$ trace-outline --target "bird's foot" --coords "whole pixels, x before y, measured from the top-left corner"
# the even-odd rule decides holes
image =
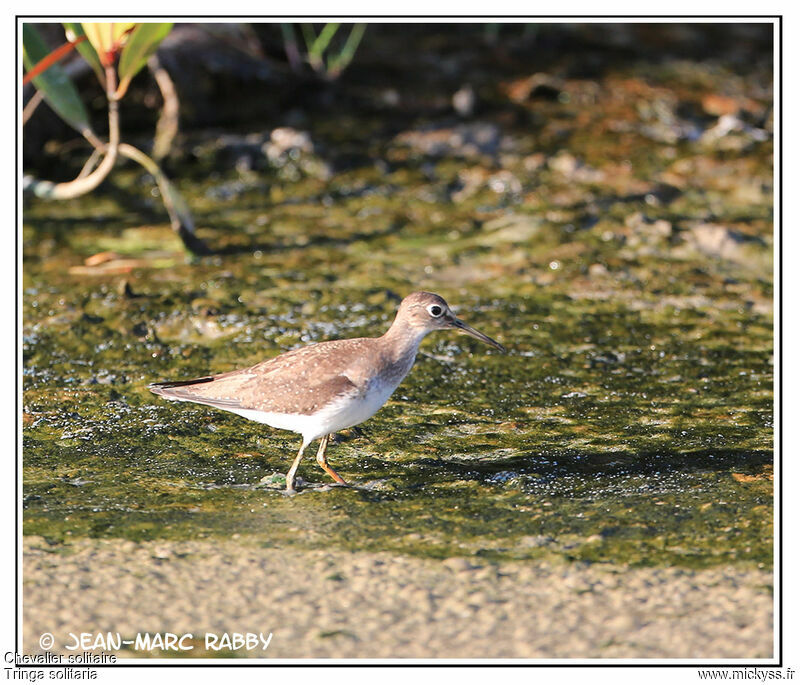
[[[341,482],[307,482],[301,476],[296,476],[291,484],[288,481],[285,474],[276,472],[265,476],[257,483],[249,487],[256,489],[261,489],[279,492],[288,495],[295,495],[304,492],[322,492],[339,487],[359,487],[351,484],[341,479]]]

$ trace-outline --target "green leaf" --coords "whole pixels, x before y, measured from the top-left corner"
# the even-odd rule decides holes
[[[366,28],[366,24],[354,24],[345,44],[340,52],[336,57],[329,59],[328,73],[334,78],[339,76],[350,63],[352,60]]]
[[[161,41],[167,36],[173,27],[173,23],[142,23],[137,26],[130,35],[120,57],[118,69],[120,81],[118,95],[122,96],[126,91],[131,80],[145,65],[148,59],[156,50]]]
[[[321,59],[322,55],[328,47],[332,39],[340,27],[340,23],[327,23],[323,28],[309,52],[315,56]]]
[[[90,129],[88,113],[77,90],[63,68],[56,63],[31,80],[49,105],[64,121],[80,132]],[[23,61],[26,68],[30,69],[34,66],[51,52],[39,33],[32,24],[23,24]]]
[[[81,55],[91,66],[97,75],[102,85],[105,85],[105,74],[99,58],[94,48],[88,40],[86,40],[77,45],[76,48]],[[80,23],[74,22],[72,23],[63,23],[67,40],[73,42],[80,37],[86,35]]]

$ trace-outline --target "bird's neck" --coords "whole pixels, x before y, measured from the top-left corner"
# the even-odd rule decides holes
[[[408,361],[409,369],[416,356],[420,344],[428,331],[426,330],[409,326],[402,322],[395,321],[389,330],[379,339],[384,349],[384,355],[394,362]]]

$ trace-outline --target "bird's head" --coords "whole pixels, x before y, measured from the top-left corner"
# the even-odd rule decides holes
[[[479,332],[456,317],[445,300],[437,294],[426,292],[414,292],[402,300],[396,319],[409,327],[418,331],[422,331],[426,334],[435,330],[450,329],[457,329],[503,352],[507,351],[502,345],[484,334]]]

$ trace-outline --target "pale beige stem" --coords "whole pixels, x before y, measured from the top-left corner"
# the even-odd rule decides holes
[[[119,146],[120,155],[138,163],[153,176],[159,189],[161,197],[170,219],[171,225],[188,249],[195,254],[200,255],[211,254],[210,248],[199,238],[195,234],[195,225],[190,211],[182,197],[176,190],[156,162],[136,148],[122,142]]]
[[[43,100],[42,91],[36,90],[24,108],[22,114],[22,125],[24,126],[33,114]]]
[[[103,155],[103,150],[95,148],[87,160],[77,178],[83,178],[89,175],[93,170]]]
[[[179,125],[179,101],[174,84],[169,74],[160,63],[157,56],[153,55],[148,61],[148,66],[161,92],[163,103],[160,115],[157,122],[152,154],[155,160],[161,160],[169,154],[174,139],[177,134]]]
[[[54,183],[47,181],[36,180],[30,177],[23,178],[23,189],[32,191],[35,195],[48,199],[71,199],[85,194],[95,189],[107,176],[116,163],[119,145],[119,121],[118,102],[114,93],[116,85],[116,74],[112,66],[106,68],[109,127],[109,143],[104,147],[105,154],[100,164],[90,173],[65,183]],[[91,133],[83,132],[91,143]]]

